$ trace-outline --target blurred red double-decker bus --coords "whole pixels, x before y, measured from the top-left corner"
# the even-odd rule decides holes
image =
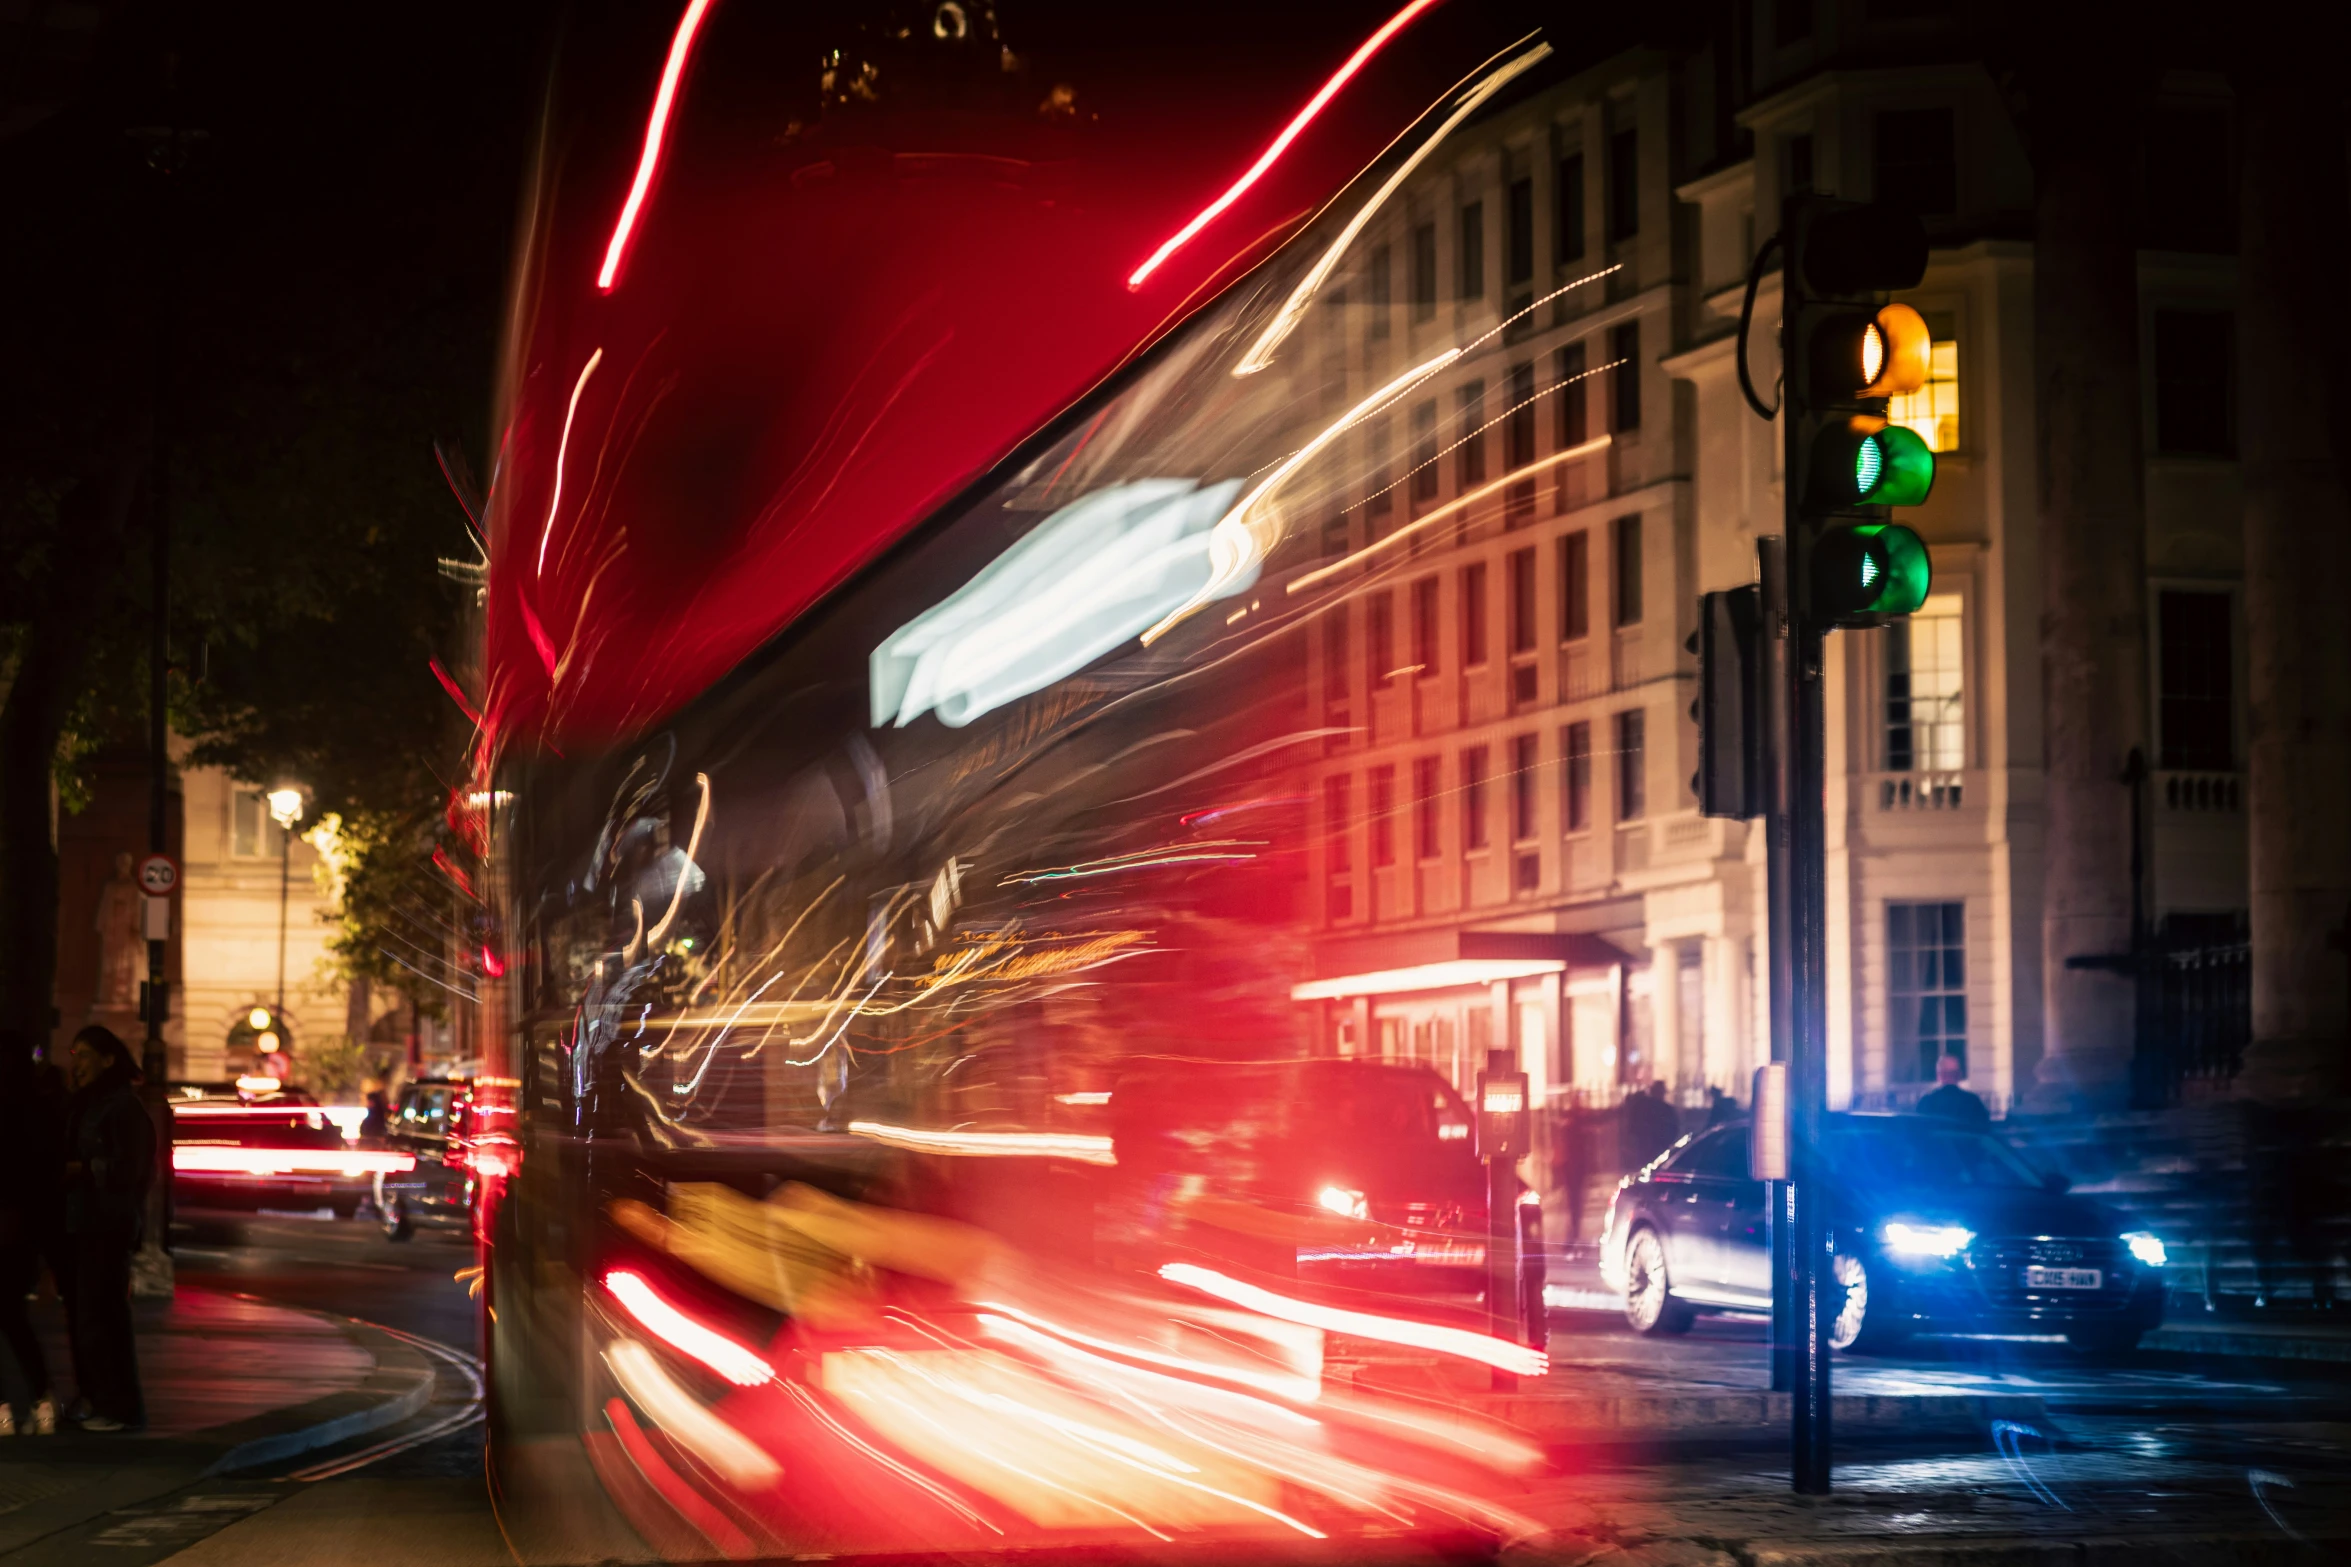
[[[1417,723],[1410,648],[1374,610],[1426,547],[1500,522],[1509,476],[1466,478],[1431,505],[1437,395],[1453,432],[1461,372],[1511,342],[1544,302],[1483,289],[1482,232],[1445,193],[1468,129],[1560,69],[1542,32],[1477,4],[1191,9],[1128,15],[1077,6],[690,4],[572,18],[559,43],[523,223],[488,503],[480,775],[462,806],[484,831],[485,993],[497,1038],[474,1085],[496,1479],[521,1548],[674,1557],[1518,1531],[1505,1496],[1533,1449],[1425,1393],[1544,1369],[1499,1247],[1516,1222],[1464,1096],[1484,1061],[1379,1050],[1330,954],[1377,861],[1421,850],[1406,798],[1333,765],[1372,728]],[[1491,982],[1516,960],[1462,951],[1427,972],[1428,984]],[[1389,1399],[1382,1367],[1425,1364],[1417,1403]]]

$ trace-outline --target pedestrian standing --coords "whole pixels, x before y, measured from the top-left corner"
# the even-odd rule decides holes
[[[136,1091],[138,1067],[129,1047],[110,1030],[94,1024],[75,1034],[69,1055],[74,1091],[68,1107],[64,1168],[65,1221],[70,1247],[72,1281],[67,1293],[80,1395],[90,1406],[82,1428],[100,1432],[136,1430],[145,1423],[129,1294],[131,1258],[141,1243],[147,1193],[156,1173],[154,1126]]]
[[[1636,1172],[1671,1147],[1682,1136],[1677,1112],[1670,1102],[1666,1084],[1661,1080],[1652,1082],[1644,1092],[1629,1093],[1620,1110],[1620,1151],[1627,1173]]]
[[[1990,1122],[1988,1108],[1980,1097],[1960,1086],[1966,1071],[1964,1062],[1954,1054],[1944,1054],[1936,1062],[1937,1088],[1921,1097],[1915,1108],[1917,1113],[1946,1119],[1973,1130],[1988,1130]]]
[[[19,1031],[0,1032],[0,1348],[13,1362],[17,1379],[0,1402],[0,1434],[51,1435],[56,1429],[57,1405],[45,1354],[26,1309],[27,1298],[37,1283],[44,1246],[55,1222],[60,1196],[62,1152],[56,1105],[40,1093],[31,1058],[30,1041]]]

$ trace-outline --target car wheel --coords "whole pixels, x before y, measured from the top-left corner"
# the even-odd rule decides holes
[[[2125,1355],[2136,1349],[2145,1329],[2135,1324],[2110,1323],[2069,1329],[2066,1335],[2069,1347],[2080,1353],[2102,1357]]]
[[[414,1232],[414,1221],[405,1199],[395,1196],[385,1200],[378,1208],[378,1222],[386,1239],[396,1242],[404,1242],[412,1239]]]
[[[1692,1307],[1672,1296],[1663,1243],[1655,1231],[1645,1226],[1634,1230],[1627,1242],[1625,1312],[1628,1322],[1635,1330],[1651,1337],[1687,1333],[1696,1315]]]
[[[1867,1354],[1883,1353],[1900,1344],[1908,1335],[1908,1329],[1891,1320],[1887,1301],[1882,1298],[1872,1302],[1870,1271],[1862,1257],[1839,1251],[1833,1258],[1833,1278],[1842,1295],[1828,1331],[1831,1345],[1840,1350]]]

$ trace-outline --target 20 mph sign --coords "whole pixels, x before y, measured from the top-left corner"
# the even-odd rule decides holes
[[[151,854],[141,861],[138,870],[139,883],[146,894],[157,897],[167,896],[175,890],[180,876],[179,868],[174,860],[165,854]]]

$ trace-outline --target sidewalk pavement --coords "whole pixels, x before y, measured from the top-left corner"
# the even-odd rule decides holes
[[[182,1285],[172,1301],[135,1303],[139,1358],[150,1424],[141,1434],[100,1435],[65,1426],[55,1437],[10,1439],[0,1469],[0,1558],[87,1532],[93,1544],[112,1518],[136,1514],[142,1504],[211,1476],[254,1469],[406,1419],[432,1397],[436,1373],[425,1356],[391,1336],[346,1320],[273,1306],[251,1298]],[[70,1394],[70,1362],[52,1301],[44,1301],[44,1339],[63,1392]]]

